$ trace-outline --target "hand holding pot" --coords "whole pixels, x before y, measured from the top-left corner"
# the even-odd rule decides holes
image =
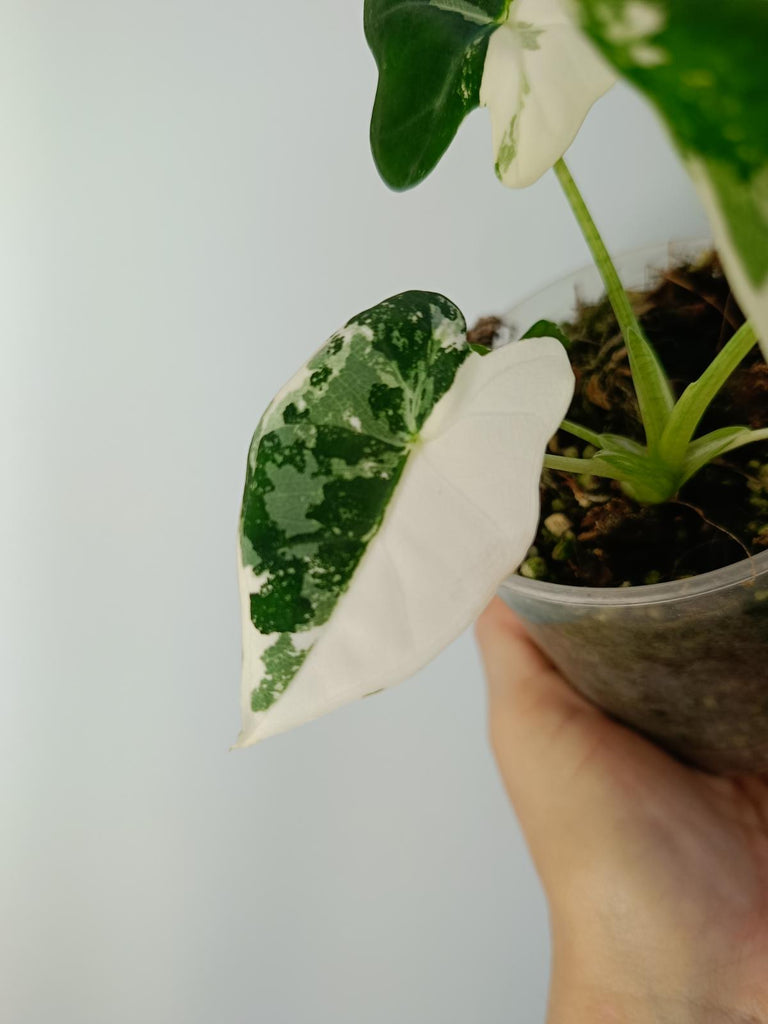
[[[527,636],[515,617],[497,597],[477,622],[477,635],[488,678],[491,740],[505,786],[515,808],[548,899],[554,948],[549,1024],[610,1021],[768,1021],[768,782],[754,777],[720,778],[686,767],[629,729],[617,724],[571,690]]]

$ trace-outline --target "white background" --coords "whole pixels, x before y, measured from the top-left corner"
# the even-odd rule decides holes
[[[249,437],[270,397],[329,333],[359,311],[406,287],[447,293],[471,318],[501,309],[586,261],[586,251],[551,175],[525,192],[508,192],[494,181],[486,114],[472,116],[434,175],[404,196],[388,192],[372,165],[366,140],[376,72],[363,38],[361,0],[130,0],[9,0],[0,41],[1,188],[0,557],[0,1017],[4,1024],[321,1024],[497,1024],[544,1021],[549,940],[544,900],[486,746],[483,682],[471,636],[463,637],[412,682],[244,752],[226,752],[238,732],[239,626],[233,541]],[[571,151],[570,163],[614,251],[705,232],[704,217],[653,116],[622,87],[598,103]]]

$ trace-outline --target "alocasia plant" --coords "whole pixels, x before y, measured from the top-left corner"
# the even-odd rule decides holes
[[[505,185],[524,186],[553,166],[599,267],[625,342],[645,433],[645,444],[562,420],[571,399],[573,380],[561,333],[555,325],[535,324],[527,339],[482,356],[467,344],[463,316],[448,299],[432,293],[407,291],[357,316],[327,342],[278,395],[260,421],[250,449],[240,526],[240,576],[244,639],[241,747],[407,678],[462,631],[524,555],[537,526],[540,467],[611,477],[641,503],[664,502],[717,454],[768,436],[736,425],[696,438],[696,429],[713,397],[759,336],[768,341],[768,149],[766,142],[768,87],[760,43],[768,37],[768,0],[730,0],[727,6],[695,0],[366,0],[364,28],[381,73],[370,127],[373,153],[382,176],[394,188],[410,188],[433,170],[466,114],[482,104],[490,111],[497,174]],[[734,335],[707,370],[676,401],[670,384],[630,305],[608,253],[562,158],[590,106],[610,85],[617,71],[647,93],[666,120],[707,203],[737,295],[754,317]],[[545,455],[547,441],[559,426],[595,446],[588,460]]]
[[[764,47],[768,34],[768,0],[542,0],[366,0],[366,32],[381,72],[371,128],[372,149],[382,176],[394,189],[413,186],[431,171],[450,142],[464,116],[481,103],[490,109],[498,177],[509,186],[524,186],[539,177],[566,151],[590,105],[612,84],[608,64],[649,98],[667,125],[704,202],[734,291],[763,339],[768,339],[768,67]],[[423,84],[428,60],[428,85]]]

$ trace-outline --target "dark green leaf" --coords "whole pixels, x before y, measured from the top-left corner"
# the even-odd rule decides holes
[[[543,319],[533,324],[522,336],[522,338],[531,338],[550,337],[559,340],[567,350],[571,348],[571,341],[558,325],[551,321]]]
[[[469,343],[469,347],[471,351],[479,355],[484,356],[488,355],[493,351],[491,347],[475,343]]]
[[[371,123],[371,146],[379,173],[392,188],[405,189],[414,186],[431,172],[451,142],[463,118],[479,105],[479,93],[488,41],[491,34],[506,15],[510,0],[365,0],[365,33],[379,70],[379,80]]]

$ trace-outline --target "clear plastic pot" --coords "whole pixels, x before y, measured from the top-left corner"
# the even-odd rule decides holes
[[[617,719],[648,736],[680,758],[703,769],[723,774],[752,773],[768,774],[768,551],[710,573],[675,582],[627,588],[584,588],[554,584],[511,576],[500,586],[500,596],[523,619],[536,642],[578,691]],[[512,335],[541,318],[560,320],[572,315],[576,294],[591,300],[603,294],[597,273],[591,267],[549,287],[516,307],[507,318]],[[699,242],[638,251],[618,261],[620,275],[628,287],[645,287],[669,260],[707,245]]]

